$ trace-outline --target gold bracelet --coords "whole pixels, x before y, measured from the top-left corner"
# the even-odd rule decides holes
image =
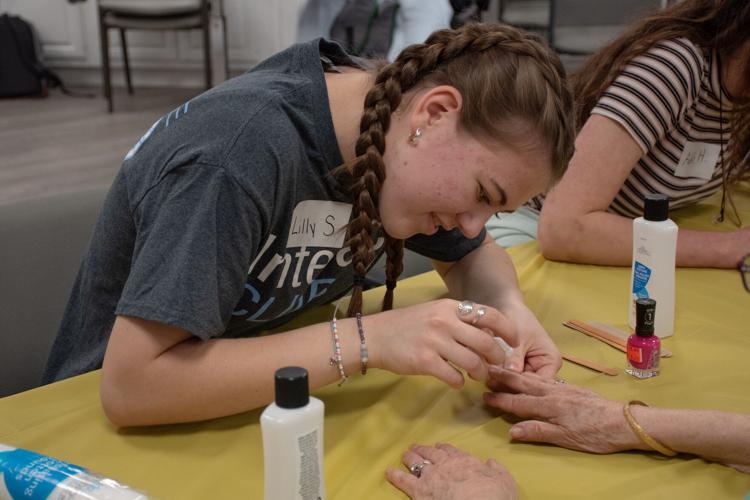
[[[650,436],[634,418],[630,411],[630,405],[634,404],[648,407],[649,405],[641,401],[635,400],[631,400],[624,404],[623,411],[624,415],[629,425],[633,431],[643,442],[654,450],[664,455],[672,457],[678,454],[676,452]]]

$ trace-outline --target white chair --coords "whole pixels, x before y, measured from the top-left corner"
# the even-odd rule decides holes
[[[210,33],[211,0],[98,0],[104,95],[108,101],[108,111],[113,112],[108,32],[110,28],[119,29],[126,82],[129,94],[133,94],[133,89],[125,33],[127,29],[146,30],[186,30],[199,29],[203,32],[205,83],[207,89],[212,86],[212,69]],[[222,34],[226,52],[226,30]],[[222,22],[222,28],[226,24]]]

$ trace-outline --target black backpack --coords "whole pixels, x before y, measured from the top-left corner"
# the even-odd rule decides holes
[[[475,22],[481,22],[482,11],[486,11],[489,6],[489,0],[450,0],[450,2],[454,12],[451,22],[451,28],[457,28],[465,24]]]
[[[45,66],[40,59],[40,45],[34,28],[30,23],[19,17],[3,14],[0,18],[0,97],[46,96],[49,87],[59,87],[67,94],[67,90],[63,85],[59,77]]]
[[[367,58],[385,58],[391,45],[396,21],[395,17],[400,5],[398,0],[347,0],[334,20],[330,29],[330,37],[341,45],[349,54]]]

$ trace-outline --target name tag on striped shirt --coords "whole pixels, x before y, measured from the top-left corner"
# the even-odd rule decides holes
[[[676,176],[684,178],[695,177],[707,180],[711,179],[715,170],[721,151],[721,145],[698,142],[687,142],[684,148],[678,165],[675,171]]]

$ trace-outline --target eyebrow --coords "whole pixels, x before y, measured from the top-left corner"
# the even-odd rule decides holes
[[[491,181],[495,188],[499,194],[500,201],[498,205],[503,206],[507,203],[507,195],[504,189],[499,185],[495,179],[491,179]]]

